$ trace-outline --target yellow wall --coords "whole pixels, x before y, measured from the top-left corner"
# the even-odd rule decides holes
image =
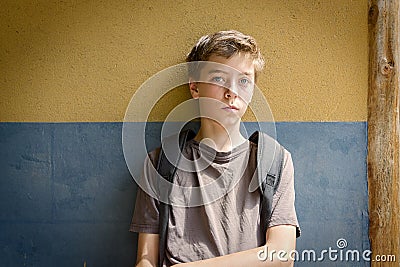
[[[86,1],[14,0],[0,2],[0,121],[62,122],[67,121],[122,121],[127,106],[134,92],[147,78],[166,67],[182,62],[186,54],[199,37],[205,34],[224,29],[235,29],[254,36],[258,41],[266,57],[267,67],[258,83],[267,98],[277,121],[365,121],[367,116],[367,68],[368,64],[367,27],[367,0],[348,0],[230,1],[226,0],[188,1],[164,1],[92,0]],[[188,97],[188,93],[177,91],[160,102],[152,113],[151,120],[156,121],[162,120],[175,103]]]

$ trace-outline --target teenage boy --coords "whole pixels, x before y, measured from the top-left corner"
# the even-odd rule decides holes
[[[191,207],[170,206],[165,255],[162,266],[293,266],[290,254],[295,248],[296,234],[299,234],[294,202],[294,170],[290,153],[285,150],[280,182],[272,202],[272,213],[266,232],[262,232],[260,217],[260,204],[261,194],[259,190],[249,191],[250,182],[257,167],[257,145],[244,138],[239,131],[241,118],[245,112],[251,99],[257,74],[263,69],[264,61],[255,40],[251,37],[236,31],[222,31],[210,35],[202,36],[187,57],[187,62],[202,62],[189,69],[189,89],[193,98],[198,99],[201,118],[201,126],[196,136],[185,144],[182,155],[189,160],[195,161],[212,154],[212,161],[207,168],[201,168],[199,164],[193,163],[194,172],[177,169],[174,182],[181,186],[200,186],[217,181],[216,187],[228,186],[231,180],[235,182],[231,189],[219,198],[203,205]],[[137,266],[158,266],[159,244],[159,200],[152,198],[139,187],[130,231],[139,232],[137,258]],[[157,164],[159,149],[149,153],[144,164],[144,180],[156,175],[154,168]],[[259,259],[261,249],[265,252],[286,251],[286,255],[281,252],[278,259],[278,253]],[[206,200],[209,192],[200,192]]]

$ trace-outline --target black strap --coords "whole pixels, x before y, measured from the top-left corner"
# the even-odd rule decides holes
[[[284,160],[284,155],[285,149],[276,140],[264,133],[260,132],[256,132],[248,139],[251,141],[258,144],[257,159],[257,178],[252,180],[258,181],[262,196],[260,208],[260,224],[264,233],[267,231],[271,218],[273,197],[280,183]],[[300,227],[296,226],[296,238],[300,237],[301,233]],[[259,180],[260,178],[265,180]],[[265,238],[265,235],[262,236]]]
[[[160,201],[159,206],[159,266],[161,266],[164,260],[165,254],[167,233],[167,229],[169,218],[169,204]],[[171,183],[173,183],[173,179],[175,175],[177,169],[177,165],[180,159],[181,153],[176,153],[176,158],[171,160],[175,163],[171,163],[167,158],[162,146],[159,156],[157,168],[158,173],[165,179]],[[179,145],[180,151],[182,151],[187,141],[191,139],[195,136],[194,132],[190,130],[184,130],[179,135]],[[169,196],[171,190],[171,186],[167,188],[159,188],[160,200],[164,199]],[[167,138],[163,145],[167,146],[174,143],[173,140],[176,136],[171,137]]]
[[[265,133],[257,131],[253,133],[249,139],[252,142],[257,143],[257,172],[253,177],[252,181],[250,191],[254,191],[254,188],[260,188],[262,196],[260,207],[260,225],[262,228],[262,233],[266,233],[272,213],[272,203],[273,197],[279,185],[280,181],[284,158],[284,148],[274,139]],[[263,243],[265,243],[265,234],[261,236],[264,238]]]

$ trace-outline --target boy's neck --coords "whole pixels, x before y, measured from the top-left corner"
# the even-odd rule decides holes
[[[225,152],[230,151],[234,148],[245,142],[247,139],[242,136],[240,132],[240,122],[234,125],[224,127],[220,124],[214,121],[207,119],[201,119],[201,126],[197,134],[194,139],[199,142],[203,142],[207,145],[214,148],[216,151]]]

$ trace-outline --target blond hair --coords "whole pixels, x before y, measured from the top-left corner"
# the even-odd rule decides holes
[[[211,55],[221,56],[227,58],[237,54],[242,53],[249,57],[253,62],[255,70],[255,77],[257,77],[257,73],[261,72],[264,67],[265,63],[264,59],[254,38],[250,36],[234,30],[230,30],[228,31],[220,31],[213,34],[202,36],[186,57],[186,62],[207,61]],[[199,70],[198,65],[192,63],[189,67],[189,75],[192,77],[196,77]]]

